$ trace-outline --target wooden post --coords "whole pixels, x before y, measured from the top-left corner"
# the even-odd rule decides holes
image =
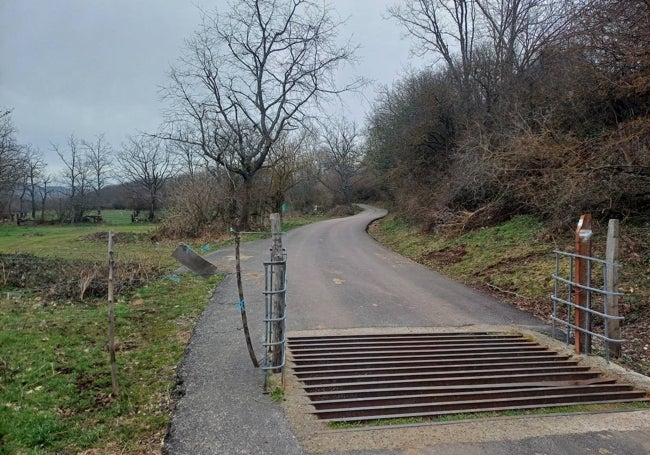
[[[108,345],[111,368],[111,375],[112,391],[114,396],[119,396],[120,392],[117,373],[115,346],[115,324],[114,301],[114,262],[113,239],[113,231],[109,231],[108,236],[108,259],[109,263],[108,284],[108,308],[109,330],[109,336]]]
[[[619,238],[619,220],[613,219],[609,219],[606,252],[606,263],[605,290],[609,292],[617,292],[618,280]],[[605,295],[605,314],[612,316],[619,316],[618,296],[610,294]],[[610,319],[607,324],[607,331],[606,336],[611,339],[620,339],[621,334],[619,320],[617,319]],[[618,359],[621,355],[621,343],[608,342],[610,356]]]
[[[575,253],[579,255],[589,257],[591,252],[592,223],[590,214],[586,214],[581,216],[579,223],[575,232]],[[574,267],[574,279],[576,283],[582,286],[587,286],[588,280],[588,260],[583,258],[575,258]],[[591,346],[589,334],[576,329],[574,339],[576,353],[586,353],[590,352]],[[578,306],[586,307],[588,301],[587,294],[587,290],[576,286],[574,303]],[[590,330],[587,326],[587,316],[585,311],[580,309],[576,308],[575,313],[575,325],[585,330]]]
[[[272,237],[271,262],[282,261],[283,257],[281,217],[279,213],[274,213],[270,215]],[[272,265],[272,290],[275,291],[282,289],[284,282],[284,269],[276,265]],[[284,296],[280,294],[273,294],[272,299],[272,318],[280,318],[284,313]],[[278,343],[283,339],[283,335],[282,321],[273,321],[271,333],[271,343]],[[282,350],[279,346],[274,344],[272,350],[271,361],[273,365],[280,365],[282,361]]]

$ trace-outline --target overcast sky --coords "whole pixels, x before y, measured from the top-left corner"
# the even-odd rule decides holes
[[[19,142],[40,149],[52,164],[56,164],[52,143],[64,147],[69,134],[90,140],[103,132],[115,150],[128,136],[141,131],[154,132],[160,123],[162,105],[159,88],[168,83],[167,72],[183,52],[184,42],[197,29],[201,14],[196,4],[208,10],[225,7],[226,0],[0,0],[0,107],[12,109]],[[387,7],[400,0],[330,0],[330,4],[340,17],[349,18],[341,33],[361,46],[358,55],[361,60],[352,71],[376,82],[365,89],[363,96],[349,95],[346,99],[348,117],[362,122],[379,85],[390,85],[410,68],[424,66],[409,56],[410,43],[402,38],[400,26],[393,20],[384,19]]]

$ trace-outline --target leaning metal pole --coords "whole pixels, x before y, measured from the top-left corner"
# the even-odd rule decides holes
[[[240,233],[236,231],[232,230],[231,231],[235,236],[236,273],[239,298],[239,308],[240,312],[249,355],[253,364],[253,366],[257,368],[259,364],[254,351],[248,326],[243,290],[240,259]]]

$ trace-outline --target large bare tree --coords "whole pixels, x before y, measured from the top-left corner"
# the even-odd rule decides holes
[[[123,151],[118,154],[119,172],[122,183],[131,184],[146,192],[148,207],[148,220],[153,221],[160,201],[160,193],[167,182],[174,174],[176,170],[174,159],[167,145],[160,139],[145,135],[129,137],[127,144],[123,145]]]
[[[468,99],[481,100],[487,103],[493,103],[495,99],[508,98],[513,90],[513,77],[530,68],[542,54],[543,49],[557,41],[575,19],[579,9],[578,0],[406,0],[389,9],[390,15],[402,24],[408,35],[415,39],[414,51],[421,55],[428,54],[433,56],[436,62],[442,62],[457,83],[462,95]]]
[[[390,15],[401,23],[409,35],[415,39],[418,43],[414,50],[415,54],[422,55],[431,53],[435,56],[436,62],[442,61],[459,84],[463,86],[467,85],[471,76],[473,56],[476,49],[476,21],[477,9],[474,0],[408,0],[388,9]]]
[[[239,177],[242,185],[239,212],[239,226],[244,229],[248,226],[250,194],[254,176],[265,164],[274,143],[289,130],[297,129],[313,112],[312,106],[324,97],[359,87],[364,82],[358,79],[340,88],[335,82],[335,70],[354,59],[354,50],[349,44],[337,45],[338,23],[322,3],[308,0],[239,0],[230,2],[228,12],[221,14],[204,14],[202,26],[187,44],[188,53],[178,66],[171,71],[171,83],[166,96],[173,103],[169,113],[169,130],[165,136],[169,139],[196,145],[205,157]]]

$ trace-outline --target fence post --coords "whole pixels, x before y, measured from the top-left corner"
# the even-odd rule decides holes
[[[281,218],[279,213],[272,213],[270,216],[272,237],[271,262],[279,262],[283,260],[282,233]],[[272,299],[272,317],[278,319],[272,324],[271,337],[271,343],[279,343],[283,338],[282,327],[282,323],[279,319],[284,312],[284,296],[280,294],[273,294]],[[272,277],[272,289],[275,291],[282,289],[284,280],[284,269],[278,265],[271,265]],[[280,365],[282,361],[282,350],[278,344],[273,344],[271,360],[271,365]]]
[[[586,307],[588,301],[587,290],[581,287],[588,285],[588,260],[581,257],[577,257],[574,264],[575,270],[574,272],[576,284],[581,285],[575,287],[575,297],[574,301],[576,306],[575,313],[575,325],[585,331],[589,330],[587,323],[588,318],[585,311],[577,307]],[[575,249],[577,255],[588,257],[591,255],[591,245],[592,229],[591,214],[584,214],[581,217],[575,232]],[[589,353],[591,349],[590,338],[587,333],[580,330],[575,330],[574,340],[576,353]]]
[[[114,302],[114,262],[113,239],[113,231],[111,230],[108,234],[108,260],[109,264],[107,294],[108,292],[108,302],[109,336],[108,345],[111,370],[112,391],[114,396],[119,396],[120,390],[118,382],[116,362],[115,343],[115,325]]]
[[[618,272],[619,244],[619,220],[615,219],[609,219],[606,252],[606,264],[605,289],[608,293],[605,296],[605,314],[612,316],[619,316],[618,296],[614,294],[618,289]],[[610,319],[607,324],[607,331],[606,336],[610,339],[620,339],[621,334],[619,320],[617,319]],[[615,358],[619,358],[621,354],[621,343],[608,342],[609,354]]]

